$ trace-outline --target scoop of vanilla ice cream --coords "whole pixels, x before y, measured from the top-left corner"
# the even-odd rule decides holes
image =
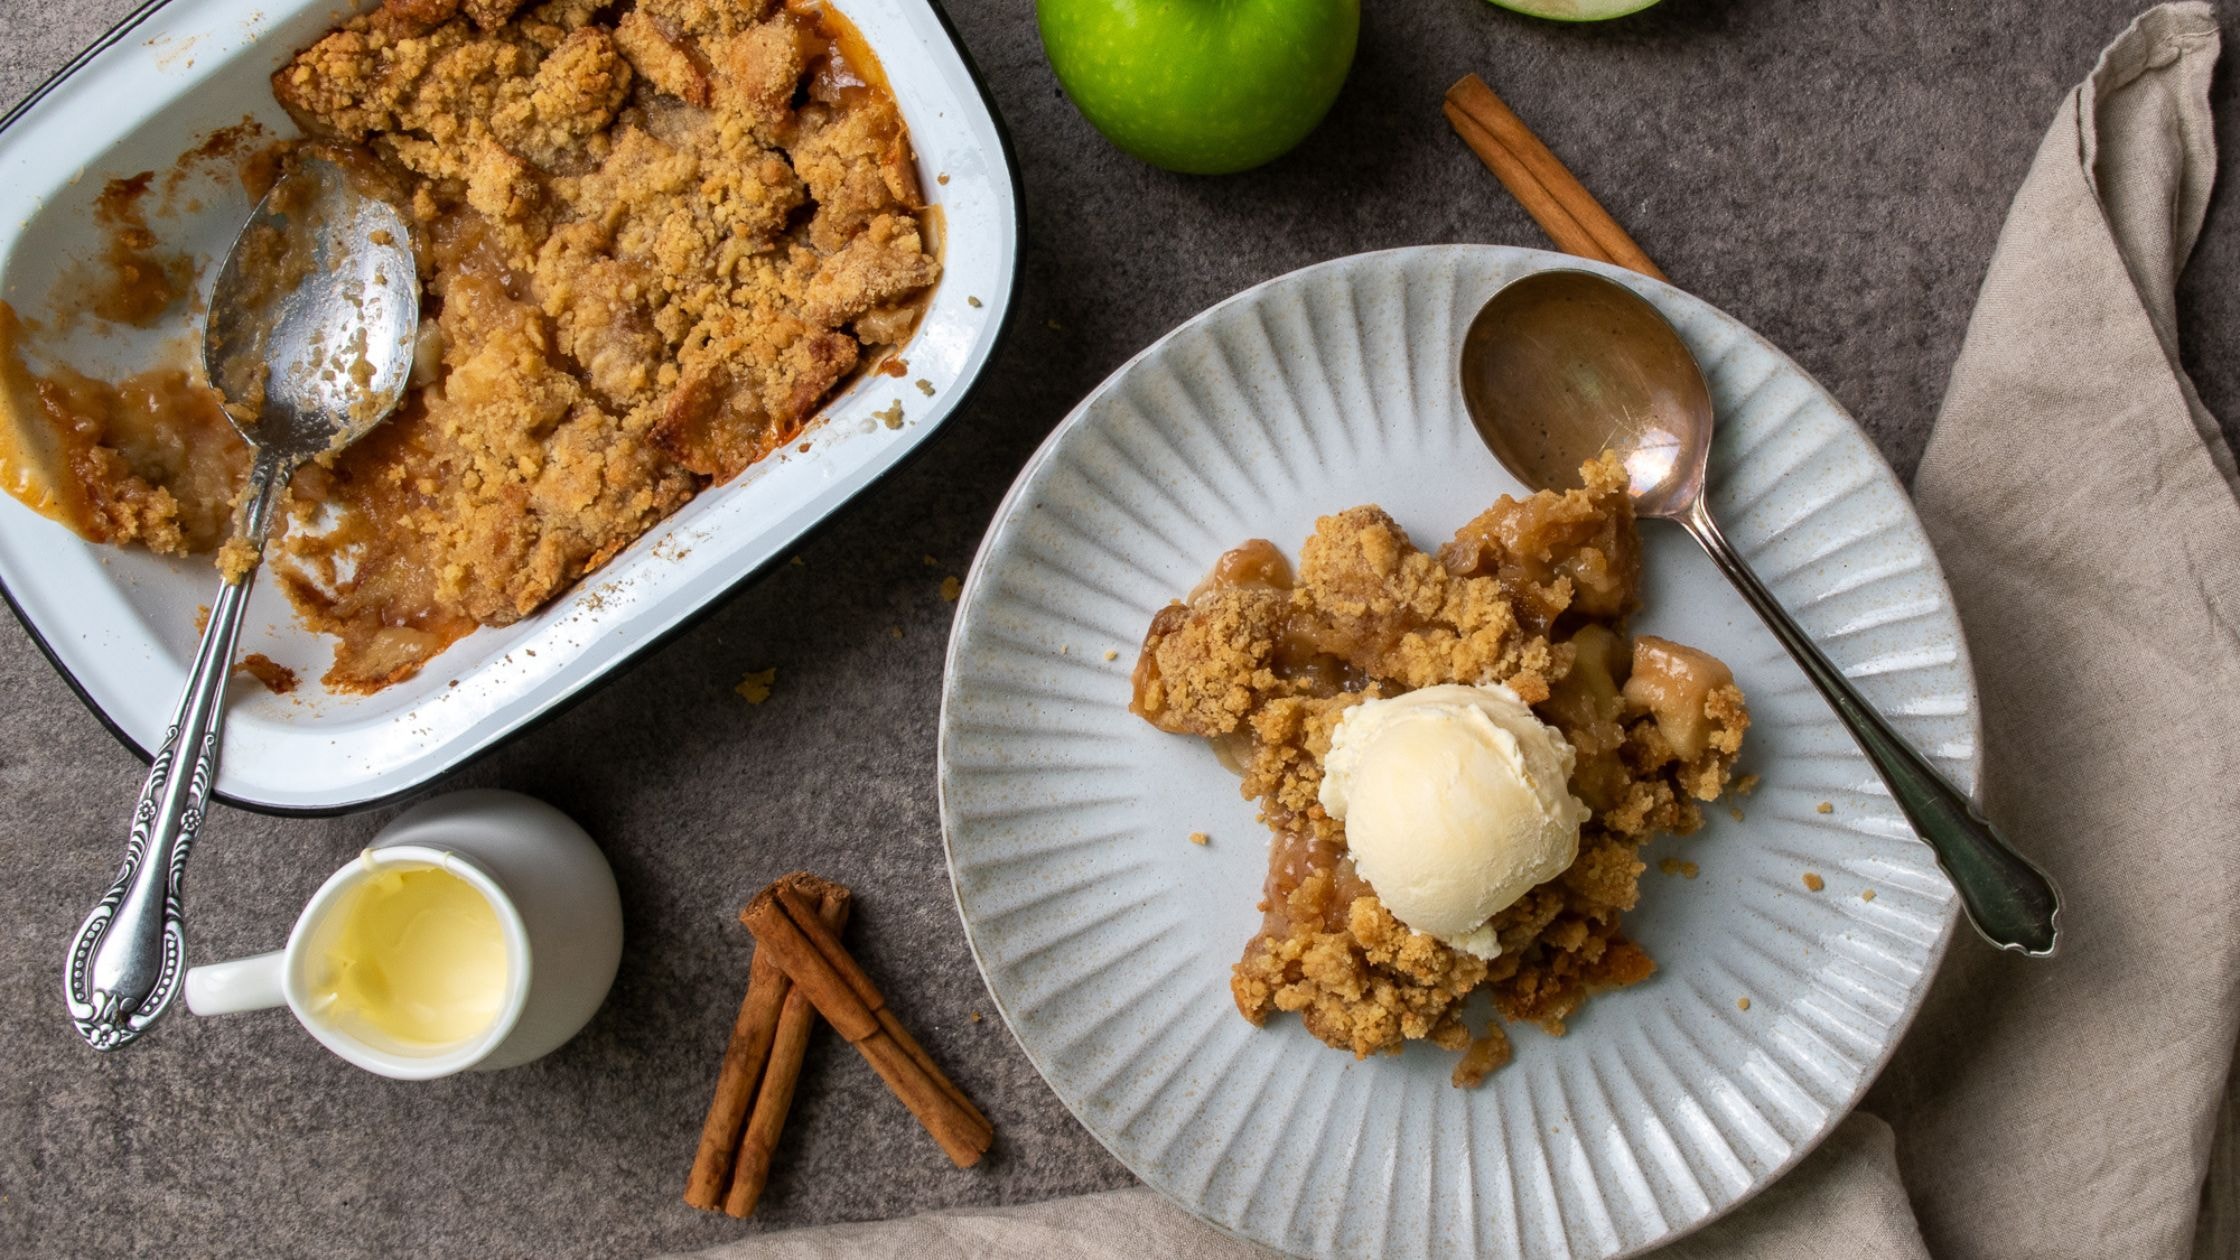
[[[1504,686],[1439,685],[1359,704],[1343,712],[1334,734],[1318,799],[1329,814],[1344,823],[1355,867],[1401,924],[1488,959],[1499,952],[1488,920],[1534,887],[1560,875],[1576,858],[1580,828],[1590,811],[1567,790],[1575,752],[1558,731],[1539,720],[1513,691]]]

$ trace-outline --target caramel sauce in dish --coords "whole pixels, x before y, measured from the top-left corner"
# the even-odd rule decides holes
[[[97,380],[62,366],[34,372],[24,357],[25,326],[12,307],[0,302],[0,392],[13,423],[0,426],[0,467],[11,495],[94,542],[138,545],[169,556],[212,551],[230,534],[232,505],[250,469],[250,452],[224,414],[218,396],[184,367],[160,367],[113,382]]]
[[[368,693],[407,678],[476,626],[505,626],[535,612],[697,495],[801,439],[827,398],[909,338],[939,273],[938,247],[902,119],[874,55],[836,9],[799,0],[642,0],[619,9],[571,0],[393,0],[330,31],[273,75],[275,97],[315,143],[359,150],[394,183],[413,229],[424,300],[414,386],[395,414],[361,442],[300,471],[267,563],[304,623],[336,641],[329,691]],[[42,458],[55,486],[22,497],[90,539],[181,553],[215,547],[247,454],[191,372],[165,378],[160,406],[141,377],[105,386],[56,365],[34,371],[12,332],[3,350],[14,469]],[[166,313],[182,305],[135,249],[114,273]],[[289,151],[247,153],[241,181],[260,193]],[[98,320],[147,312],[126,302],[92,312]],[[150,184],[146,173],[126,181],[137,210]],[[244,140],[202,149],[240,154]]]
[[[191,256],[160,251],[158,237],[149,227],[143,205],[155,173],[145,172],[107,181],[94,206],[94,217],[107,242],[98,264],[75,277],[86,290],[84,308],[100,319],[136,328],[150,328],[192,288],[196,269]]]

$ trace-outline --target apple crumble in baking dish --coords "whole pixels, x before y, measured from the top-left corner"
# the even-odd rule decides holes
[[[506,625],[535,611],[686,502],[801,437],[837,384],[906,340],[941,269],[905,126],[874,58],[837,12],[808,0],[640,0],[621,6],[579,0],[389,0],[329,32],[272,76],[273,93],[312,142],[369,153],[395,183],[414,232],[425,302],[414,384],[400,410],[363,442],[300,473],[270,566],[305,622],[337,639],[329,689],[368,692],[408,677],[477,625]],[[45,470],[28,501],[94,540],[182,554],[221,544],[248,459],[205,386],[181,370],[111,382],[26,366],[21,343],[40,329],[0,306],[0,342],[12,428],[0,461]],[[244,179],[268,182],[296,141],[245,163]],[[185,303],[175,292],[158,305],[176,319]]]

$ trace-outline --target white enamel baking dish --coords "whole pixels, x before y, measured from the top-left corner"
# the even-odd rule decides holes
[[[460,640],[415,678],[367,698],[327,694],[316,683],[332,659],[328,640],[301,627],[274,584],[259,585],[248,610],[241,648],[295,669],[304,684],[285,698],[243,681],[234,690],[217,790],[226,801],[271,812],[333,813],[406,796],[558,708],[786,554],[810,529],[930,440],[985,370],[1012,311],[1022,217],[1016,170],[990,101],[955,35],[931,0],[844,0],[840,7],[878,54],[912,133],[926,194],[945,220],[945,272],[918,333],[904,351],[910,379],[868,375],[829,403],[805,453],[791,450],[702,495],[535,617]],[[278,135],[296,134],[266,86],[271,72],[337,20],[333,0],[153,0],[0,120],[0,295],[37,320],[67,264],[100,249],[89,210],[105,179],[151,169],[165,173],[203,134],[251,116]],[[93,711],[142,757],[161,740],[195,646],[197,609],[214,595],[217,574],[206,558],[176,560],[88,543],[9,497],[0,496],[0,589],[26,628]],[[151,223],[167,246],[194,251],[208,280],[249,206],[228,164],[215,164],[172,197],[176,212]],[[146,334],[77,335],[61,357],[88,374],[126,374],[194,332],[186,317]],[[893,431],[871,417],[899,398],[907,420]]]

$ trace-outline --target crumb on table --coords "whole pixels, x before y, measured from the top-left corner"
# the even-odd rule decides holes
[[[921,558],[921,562],[925,568],[935,568],[939,567],[939,562],[937,558],[930,554],[924,554]]]
[[[939,592],[941,599],[947,602],[955,602],[961,597],[961,581],[958,577],[951,575],[944,578],[941,583]]]
[[[771,696],[777,670],[773,668],[747,673],[733,690],[751,705],[761,705]]]
[[[888,633],[890,638],[899,640],[904,637],[904,630],[898,625],[889,626]]]
[[[1804,887],[1815,893],[1823,891],[1825,887],[1825,882],[1821,875],[1815,872],[1808,871],[1803,874],[1802,879]]]
[[[983,1014],[976,1010],[969,1013],[969,1017],[970,1021],[975,1024],[983,1022]]]

